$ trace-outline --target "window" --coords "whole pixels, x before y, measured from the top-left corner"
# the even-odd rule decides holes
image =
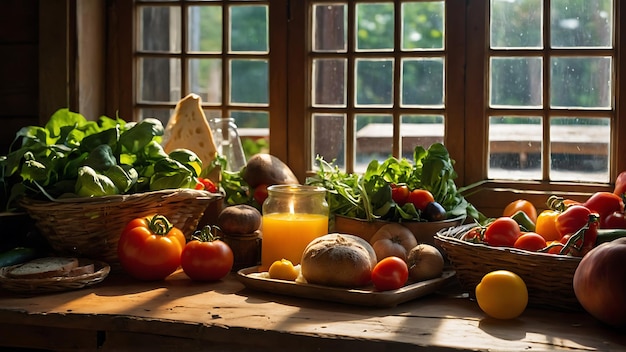
[[[270,97],[270,78],[269,1],[232,1],[137,1],[135,5],[136,25],[136,43],[134,67],[136,82],[134,112],[136,118],[155,117],[166,123],[171,115],[175,104],[183,97],[191,93],[197,94],[201,97],[207,118],[233,117],[245,142],[252,143],[248,150],[259,151],[267,147],[269,139]]]
[[[489,155],[488,177],[539,180],[609,182],[611,127],[616,119],[613,95],[615,83],[613,70],[616,54],[614,42],[613,0],[587,1],[555,0],[550,1],[532,0],[490,0],[490,15],[488,65],[489,89],[488,123]]]
[[[133,52],[136,87],[133,104],[136,118],[154,115],[166,121],[177,100],[191,91],[202,96],[207,116],[234,116],[245,137],[269,137],[270,152],[285,160],[302,180],[313,168],[317,154],[349,171],[361,171],[369,160],[397,156],[411,157],[413,147],[443,140],[455,161],[459,185],[482,182],[484,204],[473,200],[481,209],[489,202],[501,203],[517,196],[515,191],[493,198],[494,191],[515,190],[587,192],[605,188],[618,171],[626,169],[626,159],[617,157],[626,153],[626,138],[618,107],[625,90],[618,89],[623,70],[619,30],[620,9],[615,0],[302,0],[146,1],[134,1],[136,44]],[[543,196],[536,198],[539,205],[545,201]]]

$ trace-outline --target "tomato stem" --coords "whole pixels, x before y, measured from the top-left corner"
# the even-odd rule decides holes
[[[589,215],[589,219],[587,223],[580,229],[571,236],[560,251],[559,254],[563,255],[568,253],[570,249],[574,249],[580,252],[583,248],[585,243],[585,233],[591,228],[592,224],[597,223],[599,219],[599,215],[594,213]],[[576,245],[577,241],[581,244]]]
[[[173,227],[173,226],[165,216],[157,214],[150,219],[148,225],[151,231],[155,234],[163,236],[167,235]]]
[[[192,239],[197,240],[201,242],[211,242],[216,240],[220,238],[216,231],[220,230],[221,229],[217,226],[213,225],[207,225],[202,228],[202,229],[195,231],[192,237]]]

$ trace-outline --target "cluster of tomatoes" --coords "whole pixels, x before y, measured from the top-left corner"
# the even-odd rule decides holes
[[[196,281],[216,281],[227,275],[232,269],[234,261],[234,255],[229,245],[218,239],[214,232],[214,227],[206,227],[196,232],[190,241],[187,241],[181,230],[171,224],[164,215],[155,215],[146,217],[139,217],[129,222],[123,230],[118,243],[118,257],[121,265],[125,272],[137,279],[144,280],[162,280],[181,267],[187,276]]]
[[[477,226],[464,235],[465,240],[482,243],[493,246],[510,247],[526,250],[543,252],[555,254],[565,254],[583,256],[598,244],[598,232],[602,229],[626,229],[626,221],[623,197],[625,186],[619,186],[612,192],[595,192],[584,203],[552,196],[547,203],[549,208],[539,213],[530,201],[522,199],[511,202],[505,209],[502,216],[488,223],[484,226]]]

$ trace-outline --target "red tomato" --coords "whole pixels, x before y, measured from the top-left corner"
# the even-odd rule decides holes
[[[410,192],[409,188],[405,185],[393,185],[391,186],[392,194],[392,198],[394,202],[401,206],[402,206],[407,202]]]
[[[214,193],[218,191],[218,189],[216,185],[210,179],[206,178],[200,178],[200,176],[197,180],[198,182],[195,187],[195,189],[200,190],[206,190],[206,191]]]
[[[499,217],[487,226],[486,231],[485,229],[483,240],[489,245],[494,246],[513,247],[516,240],[521,236],[521,231],[518,223],[513,219],[509,217]]]
[[[600,228],[605,229],[626,229],[626,215],[622,212],[616,211],[601,219]]]
[[[582,205],[572,205],[565,210],[556,217],[555,223],[556,227],[559,232],[561,236],[574,233],[583,227],[588,222],[591,211],[586,207]]]
[[[405,261],[398,257],[391,256],[383,259],[378,262],[372,271],[371,279],[376,289],[381,291],[394,290],[403,287],[406,283],[408,279],[408,267]]]
[[[192,280],[199,281],[216,281],[226,276],[232,269],[234,261],[234,256],[232,250],[227,244],[216,237],[211,231],[211,227],[206,227],[195,234],[191,241],[186,244],[182,251],[181,258],[181,265],[183,270]]]
[[[421,211],[425,210],[428,204],[435,201],[433,196],[431,192],[427,190],[423,189],[416,189],[411,191],[408,197],[407,202],[414,204],[415,208]]]
[[[130,221],[122,232],[118,244],[118,255],[121,266],[130,275],[141,280],[161,280],[173,273],[180,265],[181,253],[186,240],[182,232],[171,224],[164,215],[155,215],[151,217],[139,218]]]
[[[531,251],[537,251],[546,247],[547,246],[546,241],[543,236],[533,232],[528,232],[523,234],[515,241],[514,246],[516,248]]]
[[[614,212],[624,212],[624,205],[623,201],[621,197],[613,193],[609,192],[595,192],[583,205],[590,210],[599,214],[601,220]]]
[[[260,184],[254,189],[253,196],[254,200],[259,204],[262,205],[267,197],[268,197],[268,190],[267,192],[268,185],[266,184]]]
[[[619,196],[625,195],[626,191],[626,171],[622,171],[616,178],[615,185],[613,193]]]
[[[536,223],[538,214],[536,209],[534,205],[530,201],[522,199],[518,199],[508,204],[505,208],[503,212],[503,216],[508,216],[510,217],[514,215],[519,211],[523,211],[532,221],[534,223]]]

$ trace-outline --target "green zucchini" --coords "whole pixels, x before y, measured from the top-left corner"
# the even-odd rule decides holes
[[[626,237],[626,229],[598,229],[598,233],[596,241],[596,246],[602,243],[609,242],[622,237]]]
[[[20,264],[36,258],[41,255],[41,251],[37,248],[23,247],[17,247],[0,253],[0,267],[2,267]]]

